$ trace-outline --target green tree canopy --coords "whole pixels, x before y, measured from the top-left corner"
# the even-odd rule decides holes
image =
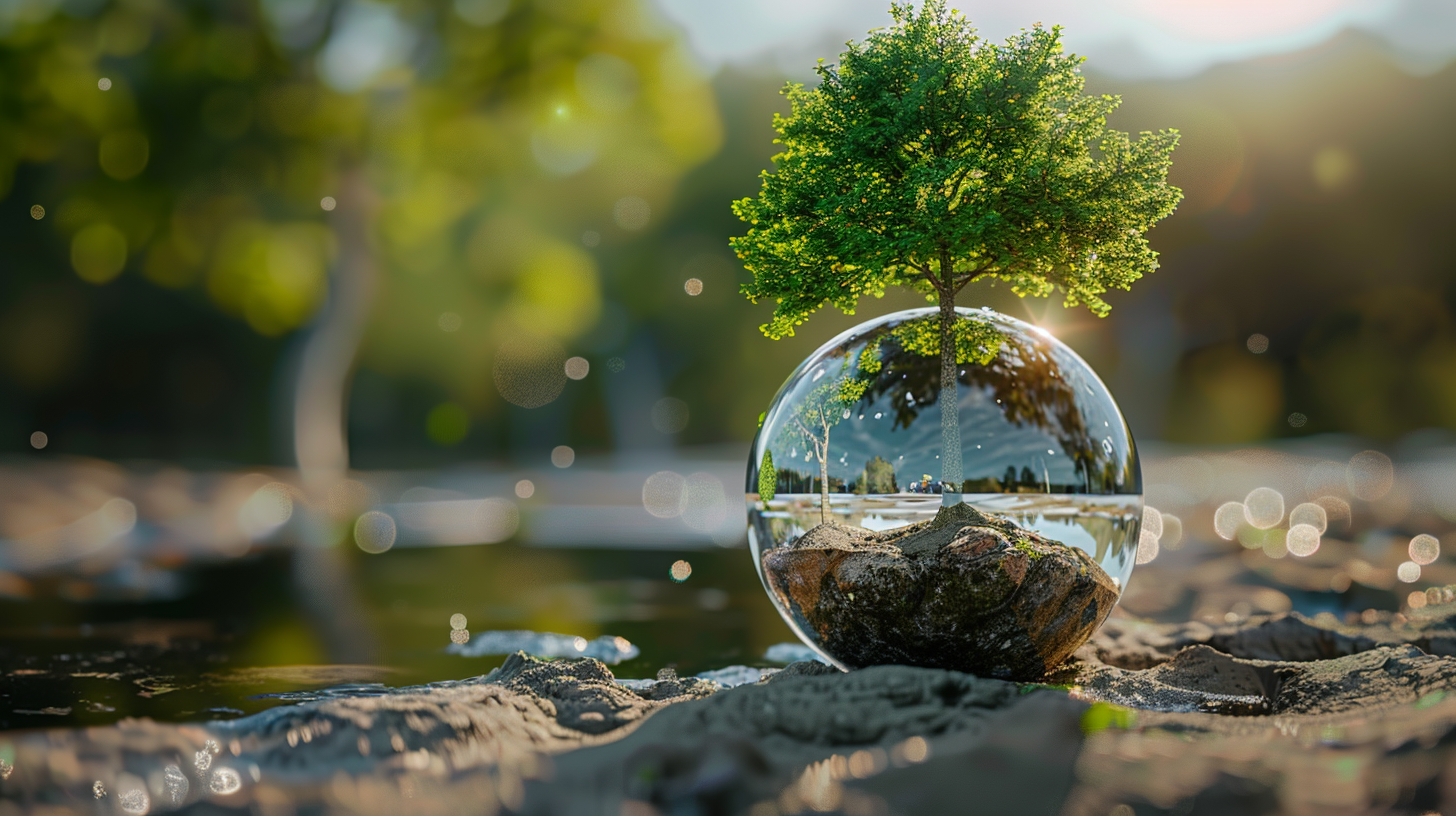
[[[972,281],[985,278],[1009,282],[1018,294],[1042,296],[1060,290],[1069,305],[1083,304],[1101,316],[1110,308],[1101,295],[1111,288],[1125,288],[1158,265],[1143,233],[1172,211],[1182,194],[1166,181],[1177,132],[1141,133],[1136,140],[1106,126],[1106,116],[1120,104],[1118,97],[1084,95],[1079,57],[1063,53],[1060,28],[1035,27],[998,45],[978,38],[969,22],[938,0],[927,0],[918,16],[910,5],[892,5],[893,25],[849,46],[838,65],[819,65],[819,87],[787,86],[792,112],[774,121],[783,147],[758,196],[737,201],[734,210],[751,228],[731,244],[754,277],[742,290],[752,299],[775,298],[779,304],[764,331],[774,338],[793,334],[793,327],[826,303],[852,313],[861,295],[879,296],[891,285],[909,286],[932,297],[953,295]]]

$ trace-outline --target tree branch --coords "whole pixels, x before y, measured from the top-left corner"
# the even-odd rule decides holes
[[[795,424],[799,427],[800,431],[808,440],[817,445],[817,439],[797,415],[792,417]]]
[[[928,268],[920,268],[921,275],[926,281],[930,283],[935,290],[940,293],[944,293],[944,288],[942,284]]]

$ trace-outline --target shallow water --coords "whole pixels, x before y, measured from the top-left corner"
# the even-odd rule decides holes
[[[238,556],[199,545],[192,556],[176,538],[181,532],[151,519],[134,536],[114,541],[115,564],[109,573],[96,573],[98,553],[63,569],[36,570],[18,583],[15,563],[0,563],[0,730],[100,725],[137,715],[172,722],[231,718],[284,704],[277,695],[337,686],[404,686],[478,676],[503,662],[503,656],[451,654],[451,616],[464,615],[471,635],[524,629],[595,640],[624,638],[640,653],[611,667],[620,678],[650,678],[669,665],[685,677],[735,664],[777,666],[764,652],[796,639],[763,591],[746,547],[721,547],[679,520],[649,516],[638,504],[634,524],[599,533],[625,501],[644,502],[643,479],[661,463],[650,463],[631,473],[571,471],[537,481],[540,493],[572,497],[590,524],[568,536],[547,536],[540,525],[523,528],[515,543],[463,547],[403,546],[372,556],[350,546],[326,550],[334,559],[302,558],[281,530],[275,542]],[[1319,551],[1306,559],[1213,534],[1213,511],[1261,485],[1282,490],[1291,505],[1317,494],[1306,482],[1360,448],[1293,453],[1266,450],[1155,457],[1148,463],[1149,502],[1171,519],[1181,515],[1181,540],[1167,535],[1157,559],[1137,568],[1119,604],[1126,613],[1155,620],[1220,622],[1287,610],[1344,616],[1375,608],[1395,611],[1410,593],[1456,582],[1456,568],[1448,555],[1424,567],[1419,583],[1404,584],[1395,577],[1414,532],[1431,533],[1450,543],[1448,519],[1456,520],[1456,498],[1420,486],[1454,484],[1456,451],[1401,467],[1402,481],[1381,501],[1355,504],[1353,518],[1334,519]],[[934,515],[939,496],[898,497],[888,505],[841,495],[832,497],[836,512],[860,510],[851,523],[900,523]],[[1060,524],[1058,514],[1036,504],[1056,497],[1001,493],[984,499],[986,510],[1026,512],[1022,524]],[[712,471],[724,485],[742,464],[675,464],[683,472]],[[790,514],[774,523],[813,526],[815,513],[806,506],[769,507]],[[141,592],[157,582],[102,580],[163,575],[167,591]],[[680,560],[692,567],[680,583],[669,573]],[[547,520],[561,508],[551,504],[532,511]],[[1121,548],[1130,560],[1131,538]]]
[[[300,699],[297,693],[337,686],[359,692],[481,675],[501,664],[504,654],[469,656],[451,648],[451,616],[462,613],[473,638],[514,630],[558,633],[588,643],[626,641],[613,672],[621,678],[650,678],[667,666],[686,676],[735,664],[782,666],[763,657],[769,646],[794,639],[764,597],[745,549],[627,551],[503,546],[402,549],[374,556],[344,551],[337,582],[300,580],[298,558],[279,550],[219,568],[178,569],[183,594],[172,601],[94,604],[56,601],[0,602],[0,730],[107,724],[136,715],[172,722],[234,718]],[[691,576],[678,583],[668,571],[679,559],[691,563]]]

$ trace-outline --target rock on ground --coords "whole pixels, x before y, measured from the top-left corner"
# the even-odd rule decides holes
[[[1009,679],[1036,680],[1065,661],[1094,632],[1111,611],[1120,592],[1109,576],[1085,553],[963,504],[943,510],[931,521],[879,533],[831,522],[814,527],[790,544],[763,554],[763,572],[771,589],[802,630],[816,637],[826,652],[848,667],[897,664],[944,668]]]

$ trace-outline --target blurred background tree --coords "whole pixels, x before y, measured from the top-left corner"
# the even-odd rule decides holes
[[[753,28],[799,42],[790,58],[757,55],[710,70],[693,57],[684,31],[647,0],[481,0],[375,3],[352,0],[17,0],[0,5],[0,439],[18,454],[36,429],[50,434],[48,451],[117,458],[293,463],[294,415],[346,416],[352,466],[433,466],[470,457],[543,464],[557,444],[589,453],[742,442],[792,364],[857,319],[828,314],[776,346],[756,333],[770,307],[742,304],[735,290],[747,277],[726,246],[737,225],[725,202],[752,194],[773,150],[770,122],[788,66],[837,55],[842,37],[812,34],[808,4],[783,4],[784,25]],[[1392,2],[1388,19],[1305,15],[1276,41],[1233,15],[1226,38],[1192,64],[1140,73],[1112,59],[1128,49],[1083,50],[1082,33],[1123,24],[1100,4],[1065,5],[1069,50],[1091,54],[1088,90],[1119,92],[1128,101],[1108,122],[1123,131],[1175,126],[1186,134],[1169,180],[1188,194],[1177,218],[1149,233],[1163,270],[1113,298],[1113,316],[1099,324],[977,284],[959,299],[1037,321],[1071,344],[1108,380],[1140,438],[1220,445],[1340,431],[1387,443],[1422,428],[1456,428],[1451,383],[1456,382],[1456,282],[1444,233],[1455,214],[1456,156],[1444,146],[1456,123],[1456,84],[1439,9]],[[680,0],[660,0],[702,53],[759,14],[757,5],[706,26]],[[689,422],[654,428],[651,409],[664,397],[685,400]],[[339,433],[318,432],[317,462],[339,464]],[[972,21],[1001,23],[1009,11],[966,3]],[[886,21],[882,2],[842,8],[875,7],[847,35]],[[582,381],[564,376],[564,360],[579,355],[590,367]],[[920,306],[919,297],[888,295],[876,311]]]
[[[428,395],[430,421],[410,423],[444,447],[464,440],[475,417],[501,418],[501,439],[515,433],[501,400],[532,409],[551,402],[565,386],[565,349],[602,322],[604,281],[594,248],[608,248],[648,225],[665,206],[682,171],[716,152],[722,136],[711,91],[670,28],[636,0],[536,3],[464,0],[451,4],[229,0],[205,3],[22,3],[4,20],[2,193],[39,203],[31,229],[11,224],[16,272],[7,279],[9,385],[24,392],[30,420],[93,403],[91,421],[47,418],[96,435],[78,446],[103,455],[214,455],[295,459],[308,470],[339,471],[348,465],[344,405],[355,355],[375,379],[401,379]],[[175,416],[118,416],[113,407],[131,392],[160,392],[181,400]],[[393,396],[366,391],[361,430],[393,421]],[[252,334],[208,318],[204,302],[231,316]],[[179,450],[154,447],[156,436],[185,437]],[[258,394],[275,392],[271,423]]]

